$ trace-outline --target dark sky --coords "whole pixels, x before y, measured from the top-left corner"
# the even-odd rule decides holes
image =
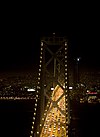
[[[86,6],[84,7],[85,4],[80,6],[75,6],[74,4],[69,7],[70,6],[62,4],[64,5],[58,5],[60,6],[55,5],[51,8],[52,7],[42,6],[38,6],[34,9],[33,7],[21,6],[8,8],[10,7],[8,7],[2,10],[1,17],[0,34],[1,32],[0,49],[0,70],[6,69],[17,68],[32,67],[36,64],[38,64],[37,60],[39,57],[39,49],[40,43],[39,41],[41,36],[45,36],[48,34],[52,34],[52,32],[56,32],[58,34],[64,35],[68,37],[69,42],[69,46],[70,52],[72,59],[81,56],[81,62],[85,65],[100,67],[100,52],[99,48],[100,44],[99,39],[99,34],[100,30],[99,23],[99,12],[92,7]],[[47,5],[50,6],[52,5]]]

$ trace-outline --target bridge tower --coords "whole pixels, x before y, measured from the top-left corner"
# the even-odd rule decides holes
[[[70,116],[69,99],[69,89],[68,70],[68,46],[66,37],[60,37],[53,33],[53,35],[49,37],[43,37],[41,38],[40,57],[39,68],[38,77],[38,81],[36,97],[36,101],[35,106],[37,106],[38,110],[38,118],[37,127],[35,131],[31,131],[32,134],[34,134],[34,137],[46,137],[54,135],[55,136],[59,136],[59,137],[64,133],[63,137],[68,137],[69,135]],[[33,137],[32,135],[29,137]],[[60,128],[61,132],[59,130]],[[47,131],[48,129],[48,133]]]

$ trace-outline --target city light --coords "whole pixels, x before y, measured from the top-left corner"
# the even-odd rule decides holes
[[[31,90],[31,88],[26,90],[30,92],[31,91],[35,92],[34,91],[36,90],[32,88]]]

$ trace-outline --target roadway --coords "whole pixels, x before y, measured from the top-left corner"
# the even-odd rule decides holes
[[[63,91],[61,87],[57,86],[53,92],[52,95],[52,101],[50,105],[50,107],[47,113],[46,119],[45,119],[42,131],[40,137],[66,137],[66,117],[62,112],[66,113],[65,112],[65,96],[62,96],[64,91]],[[58,104],[54,104],[53,101],[57,103]],[[61,97],[61,98],[58,102],[59,97]],[[61,108],[61,112],[60,110]]]

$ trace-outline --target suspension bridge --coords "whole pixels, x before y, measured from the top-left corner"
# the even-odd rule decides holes
[[[67,38],[65,37],[60,37],[55,35],[55,33],[53,33],[53,35],[49,37],[43,37],[41,38],[40,55],[40,59],[38,73],[38,81],[36,90],[36,94],[34,106],[34,112],[33,117],[32,126],[30,134],[30,137],[68,137],[69,135],[70,115],[69,95],[69,90],[68,83],[69,85],[68,74],[68,45]],[[37,118],[37,114],[38,112],[38,116]]]

